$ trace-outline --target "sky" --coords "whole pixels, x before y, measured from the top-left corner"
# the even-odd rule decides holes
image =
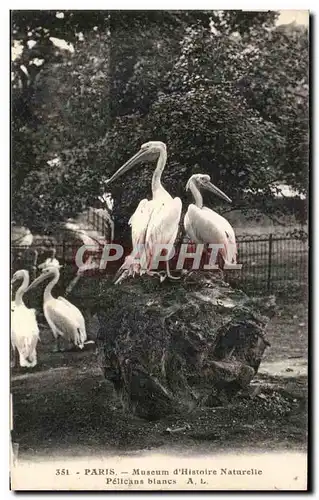
[[[308,25],[309,21],[309,11],[307,10],[280,10],[280,15],[277,21],[277,24],[288,24],[295,21],[298,24]]]

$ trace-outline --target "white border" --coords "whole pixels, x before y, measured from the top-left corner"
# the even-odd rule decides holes
[[[209,0],[200,0],[196,1],[192,0],[154,0],[150,2],[138,0],[133,3],[127,0],[108,0],[107,2],[102,0],[92,0],[89,4],[84,0],[75,0],[64,2],[60,0],[52,1],[33,0],[27,4],[22,0],[15,0],[10,2],[9,9],[71,9],[80,10],[107,9],[148,10],[174,10],[179,9],[188,10],[221,10],[225,9],[238,10],[242,9],[250,11],[255,10],[308,10],[315,6],[315,2],[311,1],[306,4],[300,0],[282,1],[280,2],[272,0],[257,2],[233,0],[229,1],[216,0],[212,2]]]
[[[1,97],[1,161],[1,219],[0,233],[2,237],[0,252],[2,264],[0,286],[1,333],[2,337],[1,347],[0,378],[3,390],[4,408],[8,399],[9,369],[8,342],[3,341],[8,339],[8,323],[9,299],[8,294],[9,272],[9,246],[8,242],[9,230],[9,195],[8,191],[9,179],[9,91],[10,73],[6,71],[9,66],[9,9],[87,9],[89,4],[90,9],[209,9],[279,10],[284,9],[291,9],[309,10],[315,18],[316,12],[316,2],[312,0],[310,2],[287,0],[279,2],[271,0],[261,2],[241,1],[226,2],[219,0],[213,2],[206,0],[168,0],[155,1],[151,3],[144,1],[137,1],[133,3],[126,0],[91,1],[88,5],[87,1],[80,0],[65,2],[57,1],[53,2],[40,0],[29,2],[27,6],[24,1],[16,0],[9,3],[1,2],[0,30],[1,40],[0,49],[2,70],[0,79]],[[8,439],[9,415],[7,410],[3,410],[1,422],[3,460],[0,477],[0,485],[6,499],[10,495],[8,488],[8,458],[9,452]],[[319,144],[318,129],[313,129],[313,161],[312,165],[314,186],[312,191],[314,206],[313,214],[314,254],[318,247],[319,231],[317,225],[317,205],[316,200],[319,195],[319,176],[314,173],[318,170],[317,159],[317,145]],[[318,373],[315,360],[319,361],[318,350],[319,341],[315,341],[315,350],[316,356],[313,357],[314,380],[315,385],[312,389],[315,400],[314,430],[316,435],[315,452],[316,457],[318,452],[318,431],[316,431],[316,422],[318,422],[318,396],[314,389],[319,387]],[[315,284],[319,282],[319,265],[314,270],[313,282],[315,294],[313,304],[314,311],[319,311],[319,299]],[[318,108],[313,95],[313,120],[315,124],[318,120]],[[318,78],[318,63],[313,70],[314,82],[312,87],[314,92]],[[318,54],[318,38],[313,35],[313,54]],[[314,320],[313,329],[314,341],[317,333],[317,324]],[[312,30],[315,34],[316,19],[312,19]],[[60,498],[67,498],[67,494],[59,494]],[[226,498],[231,498],[231,494],[222,496]],[[42,498],[42,494],[37,494],[38,498]],[[85,497],[92,497],[88,493]],[[258,497],[257,493],[251,497]],[[109,494],[109,498],[114,496]],[[271,495],[262,495],[266,497]]]
[[[0,255],[0,262],[2,262],[2,269],[0,283],[0,313],[1,335],[2,335],[0,352],[1,356],[0,363],[1,396],[2,400],[1,423],[0,427],[1,431],[1,451],[3,455],[2,465],[0,469],[0,484],[5,494],[8,489],[9,483],[8,467],[9,457],[9,427],[10,423],[9,416],[9,390],[10,363],[9,356],[9,299],[10,267],[9,254],[10,250],[9,243],[10,234],[9,215],[9,143],[9,136],[10,132],[9,123],[10,116],[9,95],[10,75],[9,64],[10,60],[9,31],[9,12],[1,12],[0,21],[0,32],[1,36],[0,53],[0,66],[2,69],[2,78],[0,79],[1,99],[1,131],[0,135],[1,139],[1,170],[0,197],[1,201],[0,232],[1,236]]]

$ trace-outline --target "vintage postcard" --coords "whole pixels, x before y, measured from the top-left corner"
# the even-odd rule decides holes
[[[199,491],[307,491],[308,487],[308,275],[309,69],[309,11],[294,10],[263,11],[225,10],[15,10],[11,12],[11,148],[11,265],[10,484],[12,490]]]

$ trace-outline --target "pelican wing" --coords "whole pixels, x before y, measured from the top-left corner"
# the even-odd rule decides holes
[[[212,210],[206,207],[203,207],[202,210],[203,212],[214,224],[222,226],[226,234],[229,241],[233,243],[235,243],[235,234],[234,230],[229,222],[223,217]]]
[[[35,310],[27,308],[24,304],[19,306],[15,305],[14,309],[11,314],[11,330],[17,334],[21,336],[39,336],[39,330],[36,318]]]
[[[147,229],[145,241],[147,266],[148,268],[154,252],[154,244],[174,244],[178,232],[180,217],[181,217],[182,203],[180,198],[169,199],[155,201],[156,206],[151,215]]]
[[[79,329],[82,331],[83,325],[79,319],[79,315],[80,311],[74,306],[70,303],[65,303],[69,301],[66,301],[57,299],[53,299],[48,301],[45,305],[45,314],[49,324],[51,323],[62,336],[68,339],[73,341],[78,334]],[[85,339],[86,341],[86,335],[84,331]]]
[[[221,244],[225,245],[226,253],[226,260],[230,263],[235,261],[236,257],[236,243],[234,230],[226,219],[210,209],[206,207],[202,209],[191,203],[187,211],[184,222],[185,228],[190,238],[198,243],[217,244]]]
[[[136,210],[130,219],[129,224],[132,229],[132,247],[134,248],[137,244],[141,244],[145,242],[145,238],[150,218],[154,210],[155,206],[154,200],[143,199],[140,202]]]
[[[219,224],[223,227],[223,231],[225,232],[227,240],[226,249],[226,261],[229,263],[236,263],[237,259],[237,247],[235,233],[233,228],[229,222],[223,217],[210,209],[206,207],[203,207],[203,212],[208,215],[208,216],[215,224]]]
[[[36,366],[36,348],[39,337],[39,330],[34,309],[29,309],[23,304],[17,307],[16,305],[14,310],[11,314],[11,343],[13,348],[18,350],[20,358],[20,366],[31,367]]]
[[[130,219],[129,224],[132,228],[131,232],[133,253],[138,245],[144,245],[148,224],[156,206],[154,200],[143,199],[140,202],[136,210]],[[140,271],[140,265],[133,262],[132,254],[127,256],[123,264],[117,272],[115,278],[115,283],[120,283],[125,276],[134,274]]]
[[[83,316],[80,310],[66,299],[63,297],[59,296],[57,300],[61,301],[71,310],[73,315],[78,319],[80,327],[85,329],[85,321]]]

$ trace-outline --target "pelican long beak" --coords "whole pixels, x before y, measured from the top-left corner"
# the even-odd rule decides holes
[[[32,282],[29,286],[26,291],[27,292],[32,289],[39,285],[42,282],[51,275],[47,273],[46,274],[42,274]]]
[[[141,163],[145,161],[153,161],[158,157],[158,153],[151,152],[147,150],[141,150],[132,157],[121,167],[106,181],[105,185],[109,184],[122,175],[134,166],[139,163]]]
[[[15,283],[18,279],[16,276],[13,276],[11,280],[11,285]]]
[[[217,187],[213,184],[209,182],[202,187],[204,187],[208,190],[215,194],[224,200],[230,203],[232,203],[232,200],[224,193]]]

